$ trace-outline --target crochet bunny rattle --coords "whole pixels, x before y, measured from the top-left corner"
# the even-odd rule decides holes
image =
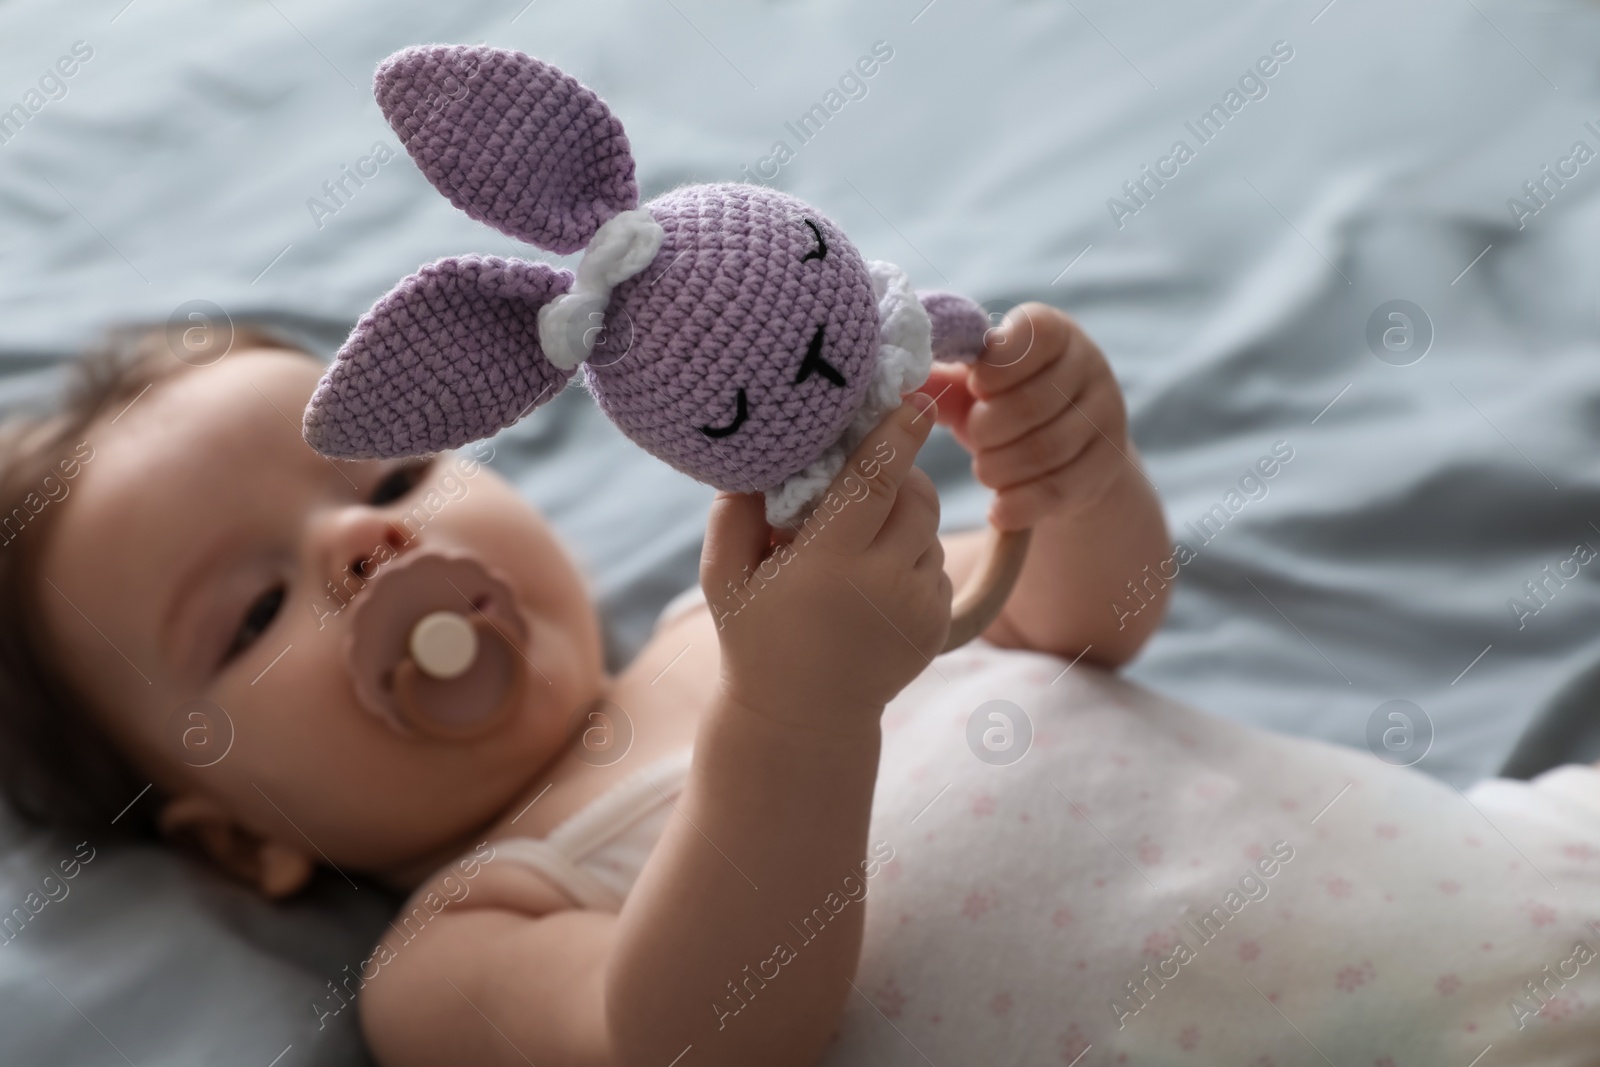
[[[904,273],[891,264],[864,260],[839,228],[805,202],[767,187],[729,183],[680,186],[640,208],[633,159],[621,124],[596,93],[549,64],[516,52],[480,46],[425,46],[404,49],[381,63],[374,80],[379,106],[422,172],[458,209],[518,240],[562,254],[584,250],[575,273],[543,263],[470,255],[442,259],[405,278],[363,316],[320,383],[304,415],[304,439],[321,454],[345,459],[413,455],[453,448],[513,424],[566,386],[579,366],[599,407],[636,443],[690,477],[728,491],[765,493],[767,519],[777,529],[803,522],[867,431],[926,379],[933,358],[973,361],[982,350],[988,319],[975,302],[951,293],[915,293]],[[1022,565],[1030,531],[992,531],[983,564],[954,600],[948,649],[967,642],[996,618]]]

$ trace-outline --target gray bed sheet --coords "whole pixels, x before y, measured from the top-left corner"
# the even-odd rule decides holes
[[[866,255],[901,263],[918,285],[966,291],[996,310],[1033,298],[1071,310],[1102,343],[1128,393],[1137,441],[1175,533],[1189,548],[1167,623],[1128,673],[1141,682],[1227,718],[1361,747],[1378,706],[1402,698],[1422,709],[1433,740],[1419,768],[1462,786],[1499,769],[1531,722],[1543,722],[1518,754],[1521,774],[1585,748],[1600,657],[1600,566],[1551,582],[1580,545],[1600,546],[1600,364],[1599,161],[1576,161],[1575,142],[1600,152],[1600,11],[1591,3],[1160,0],[720,4],[681,0],[419,4],[109,0],[71,6],[16,0],[0,6],[0,109],[19,102],[77,41],[93,53],[0,147],[0,403],[30,406],[53,388],[63,361],[103,323],[163,319],[189,300],[277,323],[328,354],[370,301],[423,261],[466,250],[540,257],[451,210],[400,153],[331,213],[308,203],[380,142],[397,149],[366,88],[375,62],[407,43],[488,41],[548,57],[602,92],[627,124],[647,197],[686,180],[739,180],[760,169],[840,222]],[[104,850],[0,954],[0,1061],[20,1064],[365,1063],[350,1010],[319,1024],[313,1002],[364,953],[394,902],[374,886],[327,879],[307,899],[272,908],[159,850]],[[593,582],[616,665],[637,648],[662,602],[692,581],[709,493],[625,443],[576,388],[499,438],[496,465],[549,515]],[[0,912],[20,903],[73,847],[4,827]],[[954,442],[941,435],[927,449],[950,530],[980,523],[987,500]],[[803,145],[787,127],[880,40],[894,56]],[[1243,477],[1275,448],[1293,453],[1261,490]],[[769,161],[778,139],[794,151],[781,167]]]

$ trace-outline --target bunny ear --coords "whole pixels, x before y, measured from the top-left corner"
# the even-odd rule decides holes
[[[429,46],[407,48],[386,58],[376,72],[373,89],[383,113],[426,178],[466,214],[520,240],[563,254],[583,249],[601,223],[614,214],[637,207],[638,195],[633,158],[621,124],[596,94],[559,69],[515,51],[479,46]]]
[[[538,309],[571,287],[573,274],[547,265],[492,257],[467,256],[440,260],[405,278],[362,317],[316,389],[303,417],[303,437],[318,453],[337,458],[381,458],[434,453],[486,437],[515,422],[563,388],[573,372],[557,368],[545,358],[539,344]]]
[[[989,327],[988,317],[982,307],[965,296],[943,291],[923,290],[917,294],[932,323],[932,351],[934,360],[973,362],[983,350],[985,336]]]

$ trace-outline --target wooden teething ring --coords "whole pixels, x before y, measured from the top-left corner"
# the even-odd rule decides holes
[[[1031,537],[1031,528],[1017,531],[1002,531],[990,526],[987,531],[977,567],[953,598],[949,633],[942,651],[947,652],[962,646],[984,631],[997,618],[1012,590],[1023,566]]]

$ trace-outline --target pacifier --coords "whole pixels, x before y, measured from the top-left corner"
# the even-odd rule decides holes
[[[509,714],[521,696],[527,660],[522,650],[529,632],[507,581],[471,558],[421,551],[383,566],[352,605],[351,629],[345,641],[346,663],[359,702],[402,734],[465,740],[489,732]]]

